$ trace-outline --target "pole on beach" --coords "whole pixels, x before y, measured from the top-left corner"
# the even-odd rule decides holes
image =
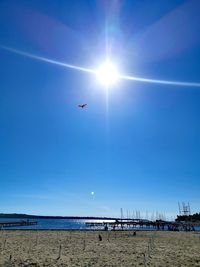
[[[61,254],[62,246],[60,244],[59,249],[59,251],[58,256],[56,260],[59,260],[61,258]]]

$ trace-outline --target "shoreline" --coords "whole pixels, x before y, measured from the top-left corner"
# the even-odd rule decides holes
[[[5,227],[7,228],[0,229],[0,234],[2,230],[3,231],[39,231],[62,231],[71,232],[69,231],[78,232],[83,232],[85,231],[90,232],[88,231],[95,232],[93,231],[102,232],[138,232],[165,232],[174,233],[178,232],[183,233],[199,233],[200,235],[200,230],[188,231],[184,231],[182,230],[178,231],[166,230],[168,229],[163,230],[159,229],[161,230],[154,229],[156,230],[150,229],[122,229],[110,230],[110,229],[106,231],[103,229],[67,229],[49,229],[45,228],[31,229],[12,229],[9,227]]]

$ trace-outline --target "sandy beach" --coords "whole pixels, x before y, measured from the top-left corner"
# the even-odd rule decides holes
[[[150,232],[138,231],[134,236],[132,231],[50,231],[22,231],[18,230],[14,231],[9,230],[0,232],[0,266],[82,266],[86,267],[93,266],[121,266],[125,267],[132,266],[168,266],[172,267],[181,266],[200,266],[200,233],[196,232]]]

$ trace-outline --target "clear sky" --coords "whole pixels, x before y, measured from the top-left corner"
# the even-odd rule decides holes
[[[200,83],[200,2],[196,0],[183,1],[179,0],[162,1],[158,0],[129,1],[83,0],[78,1],[2,0],[0,6],[0,212],[15,212],[48,215],[71,215],[120,216],[120,208],[131,211],[152,212],[160,211],[169,215],[178,213],[178,201],[190,202],[192,212],[199,212],[200,202],[199,190],[200,182],[200,87],[167,85],[121,79],[108,90],[98,82],[94,74],[57,65],[34,59],[6,49],[7,47],[49,59],[91,69],[95,69],[104,62],[107,54],[117,65],[120,73],[134,77],[187,82]],[[89,105],[83,109],[77,107],[83,102]]]

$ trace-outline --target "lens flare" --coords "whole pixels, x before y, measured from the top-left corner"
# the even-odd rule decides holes
[[[167,85],[175,86],[194,87],[200,88],[200,82],[175,81],[169,80],[164,80],[145,78],[144,77],[130,76],[119,74],[117,69],[115,65],[108,61],[104,64],[97,70],[89,68],[82,67],[54,60],[44,57],[39,56],[19,50],[5,46],[0,45],[0,48],[16,54],[30,58],[48,63],[57,65],[63,67],[80,71],[87,72],[92,74],[96,74],[97,77],[100,82],[104,85],[108,87],[114,84],[120,79],[134,81],[138,82],[149,83]]]
[[[96,73],[97,79],[101,84],[107,87],[109,87],[114,84],[119,80],[119,74],[116,66],[109,61],[105,61],[107,62],[100,66]]]
[[[10,52],[23,56],[37,60],[52,64],[67,68],[81,71],[93,73],[96,72],[92,69],[87,68],[74,65],[58,61],[50,59],[45,57],[39,56],[29,53],[16,49],[0,45],[0,49],[1,48]]]

